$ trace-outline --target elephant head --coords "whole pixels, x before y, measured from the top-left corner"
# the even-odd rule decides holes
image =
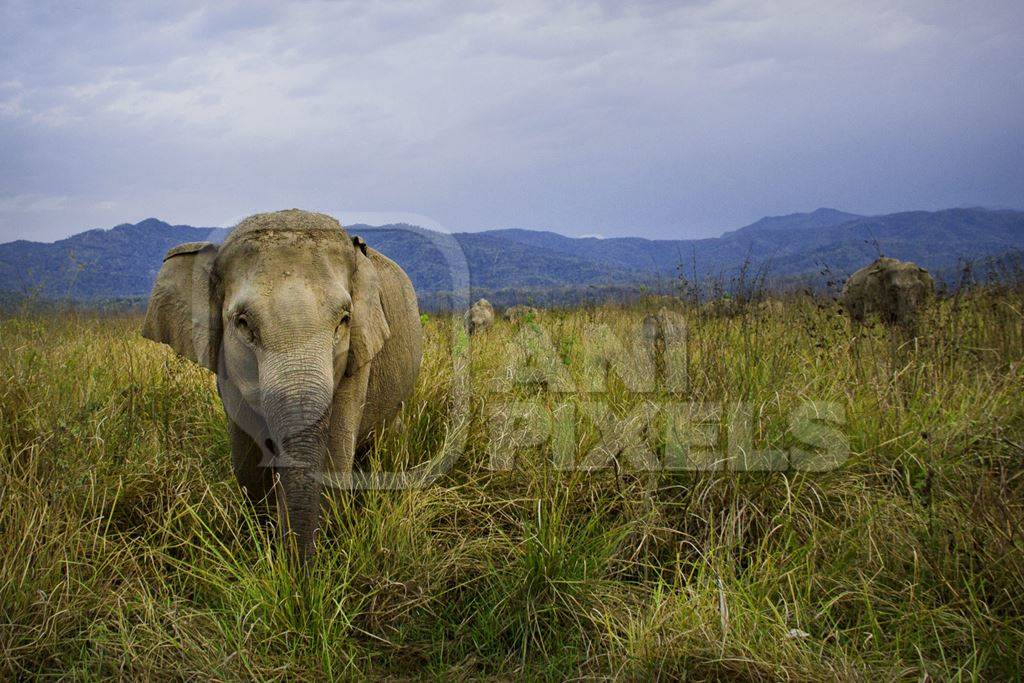
[[[221,246],[197,242],[170,251],[153,290],[142,336],[168,344],[178,353],[216,372],[217,384],[227,414],[262,450],[263,464],[271,469],[281,527],[292,534],[302,556],[311,551],[319,521],[322,486],[334,393],[347,382],[363,382],[362,393],[369,373],[362,371],[380,350],[391,333],[382,306],[378,273],[360,237],[350,238],[334,218],[293,210],[253,216],[240,223]]]
[[[487,299],[481,298],[471,306],[466,316],[468,329],[470,334],[478,332],[492,325],[495,316],[493,307]]]
[[[879,281],[879,296],[878,309],[887,323],[901,325],[912,331],[915,328],[919,312],[934,292],[934,282],[926,270],[910,262],[902,262],[891,258],[877,264],[877,274]]]

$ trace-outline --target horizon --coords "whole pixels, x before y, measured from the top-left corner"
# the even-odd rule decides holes
[[[425,7],[319,4],[70,8],[15,1],[0,8],[0,141],[6,152],[0,175],[0,240],[54,241],[93,226],[118,225],[124,216],[157,215],[174,224],[229,225],[243,215],[295,205],[331,213],[341,206],[356,207],[355,214],[417,216],[436,229],[461,233],[512,226],[578,236],[700,239],[801,207],[838,206],[862,216],[961,206],[1019,206],[1024,195],[1024,82],[1017,67],[1024,50],[1024,4],[999,0],[968,8],[954,2],[812,4],[713,0],[680,5],[583,3],[567,7],[537,3],[469,8],[437,2]]]
[[[953,206],[931,210],[923,209],[906,209],[884,214],[861,214],[832,207],[821,206],[811,210],[790,212],[774,215],[765,215],[742,225],[724,229],[715,234],[702,237],[651,237],[639,234],[623,235],[584,234],[572,235],[554,229],[516,226],[492,227],[463,231],[450,231],[436,224],[428,226],[414,221],[416,217],[403,213],[394,214],[394,220],[383,220],[379,222],[369,222],[365,220],[339,221],[342,228],[347,229],[357,226],[379,229],[394,225],[405,225],[450,234],[484,233],[511,230],[550,233],[574,239],[608,239],[625,238],[651,240],[682,241],[705,239],[719,239],[732,232],[749,227],[762,220],[811,215],[821,211],[831,211],[850,214],[858,218],[870,218],[909,213],[936,213],[945,211],[968,210],[1024,212],[1021,208],[1006,206]],[[95,226],[80,229],[50,240],[38,240],[22,238],[0,241],[0,245],[21,241],[49,244],[90,232],[107,231],[126,226],[133,227],[152,220],[157,221],[173,228],[189,228],[219,230],[231,230],[244,216],[225,225],[196,225],[172,221],[153,215],[136,220],[121,221],[109,226]],[[385,216],[389,214],[379,213],[359,214],[365,217],[372,215]],[[338,219],[339,213],[323,212]],[[433,223],[428,219],[421,217],[428,223]]]

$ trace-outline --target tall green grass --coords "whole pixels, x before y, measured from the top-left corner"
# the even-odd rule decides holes
[[[832,472],[635,472],[624,466],[589,472],[555,467],[550,444],[519,452],[513,470],[490,469],[490,413],[507,399],[582,407],[592,397],[554,394],[521,384],[496,395],[493,382],[506,375],[510,346],[526,325],[547,331],[559,363],[577,379],[588,353],[588,325],[605,324],[625,339],[657,303],[546,312],[520,326],[501,322],[472,341],[470,415],[449,415],[455,385],[447,318],[429,319],[424,363],[415,396],[369,456],[366,467],[402,469],[439,454],[446,443],[466,439],[463,457],[435,484],[414,491],[364,491],[327,500],[321,552],[304,570],[287,562],[272,533],[246,507],[231,475],[224,418],[211,375],[138,336],[139,319],[71,315],[7,318],[0,326],[0,676],[61,675],[71,678],[526,677],[539,679],[668,677],[766,679],[1020,678],[1024,668],[1024,298],[1014,289],[948,299],[929,311],[916,342],[871,327],[856,341],[834,305],[795,297],[780,310],[719,317],[688,308],[688,401],[725,406],[749,405],[756,447],[789,446],[788,417],[803,400],[832,401],[844,409],[851,456]],[[600,398],[620,417],[657,396],[633,394],[614,378]],[[573,438],[577,457],[602,439],[602,425],[581,419]]]

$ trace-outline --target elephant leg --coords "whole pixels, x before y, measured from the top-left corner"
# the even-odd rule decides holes
[[[247,498],[260,514],[269,514],[273,501],[273,487],[272,468],[263,465],[264,454],[253,439],[233,421],[229,420],[232,466],[236,479]]]
[[[899,324],[902,333],[906,339],[910,340],[915,339],[918,335],[918,320],[916,315],[910,314],[902,317]]]
[[[329,456],[326,470],[336,487],[351,490],[353,482],[352,473],[354,458],[366,402],[371,364],[367,363],[341,382],[335,394],[332,410],[329,439]]]

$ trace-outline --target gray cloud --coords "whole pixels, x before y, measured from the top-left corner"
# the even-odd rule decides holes
[[[688,3],[386,3],[242,3],[151,6],[147,3],[85,7],[9,2],[0,9],[0,239],[46,239],[152,215],[176,222],[215,226],[258,210],[297,206],[331,211],[347,223],[350,215],[417,214],[455,230],[518,226],[566,232],[682,237],[714,235],[760,216],[828,206],[869,213],[913,208],[1023,204],[1024,6],[1020,2],[776,2],[720,0]]]

